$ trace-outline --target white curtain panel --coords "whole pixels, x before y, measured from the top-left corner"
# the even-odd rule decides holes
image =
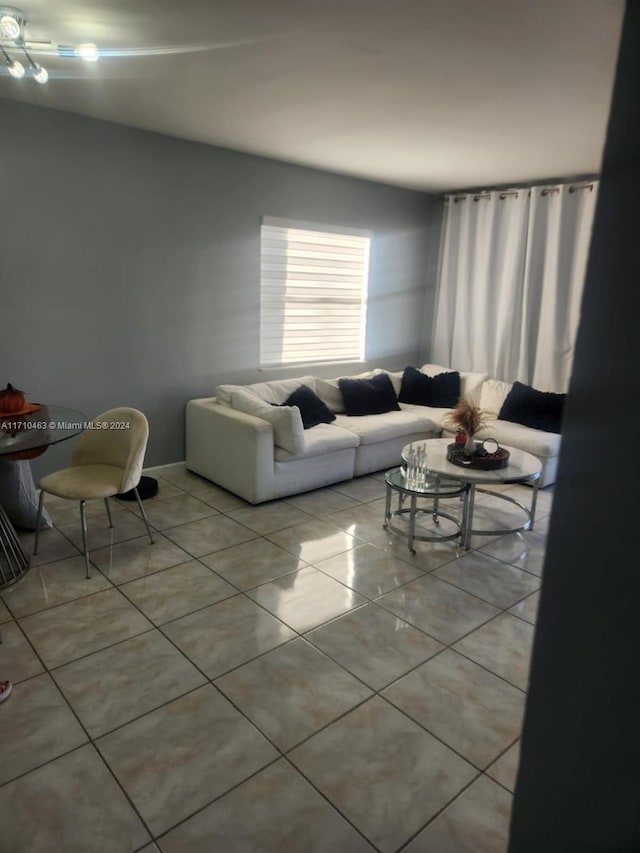
[[[566,391],[571,373],[575,340],[580,317],[580,311],[597,191],[596,183],[585,186],[562,185],[552,189],[536,188],[531,190],[527,250],[520,334],[526,345],[521,347],[518,375],[527,376],[531,385],[553,391]]]
[[[541,187],[448,196],[440,263],[439,282],[435,316],[432,361],[461,369],[488,373],[493,377],[510,381],[517,379],[544,390],[565,391],[569,381],[595,203],[596,183],[588,185]]]

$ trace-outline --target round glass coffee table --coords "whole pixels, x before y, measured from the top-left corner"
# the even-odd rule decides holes
[[[460,539],[466,549],[470,548],[472,535],[498,536],[533,528],[537,499],[538,481],[541,475],[542,464],[538,458],[527,452],[501,444],[510,454],[507,466],[496,470],[483,470],[456,465],[447,459],[447,447],[454,439],[450,438],[427,439],[417,443],[426,445],[426,467],[435,474],[458,480],[468,488],[467,503],[464,528]],[[473,518],[476,492],[488,494],[518,507],[523,513],[523,524],[511,528],[479,529],[473,527]],[[480,487],[482,485],[515,484],[528,483],[533,486],[531,504],[527,506],[504,492]],[[402,449],[402,459],[406,459],[410,444]]]
[[[445,541],[462,538],[466,525],[467,500],[468,486],[459,480],[429,470],[423,484],[417,485],[408,481],[403,468],[395,468],[385,473],[386,493],[384,528],[389,529],[407,539],[409,550],[415,554],[414,541]],[[460,515],[455,515],[441,508],[439,501],[453,498],[462,498],[462,511]],[[430,532],[416,532],[416,518],[420,515],[429,514],[432,518],[434,530]],[[440,532],[439,528],[441,517],[453,523],[454,529],[452,533]],[[391,505],[394,492],[398,497],[397,509],[392,510]],[[426,506],[418,506],[418,499],[427,499],[430,503]],[[409,498],[409,507],[404,506],[406,498]]]

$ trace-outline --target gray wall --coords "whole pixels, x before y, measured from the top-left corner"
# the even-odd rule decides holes
[[[46,401],[77,409],[91,416],[115,405],[133,405],[146,412],[152,426],[146,464],[161,464],[184,459],[184,404],[191,397],[208,396],[219,382],[243,383],[310,372],[329,377],[365,368],[365,364],[259,373],[259,237],[261,216],[268,215],[373,229],[367,337],[366,366],[402,367],[430,349],[425,318],[432,315],[441,211],[441,204],[428,195],[300,167],[51,110],[0,99],[0,154],[3,162],[2,203],[0,211],[0,380],[23,388],[31,401]],[[70,448],[49,451],[35,466],[40,472],[55,466]]]
[[[514,801],[510,853],[637,853],[640,849],[640,673],[639,660],[640,568],[637,519],[640,511],[640,460],[635,445],[640,338],[634,299],[640,277],[637,212],[640,181],[640,3],[627,4],[584,291],[581,320],[563,430],[563,442],[550,527],[522,744],[522,755]]]

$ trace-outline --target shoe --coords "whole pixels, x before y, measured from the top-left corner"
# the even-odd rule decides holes
[[[0,682],[0,703],[8,699],[11,694],[12,690],[12,683],[7,680]]]

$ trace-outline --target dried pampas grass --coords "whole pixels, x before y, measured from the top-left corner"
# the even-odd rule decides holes
[[[471,400],[461,397],[457,404],[445,418],[446,422],[455,428],[458,432],[470,437],[474,436],[479,430],[487,425],[485,420],[483,411],[474,403]]]

